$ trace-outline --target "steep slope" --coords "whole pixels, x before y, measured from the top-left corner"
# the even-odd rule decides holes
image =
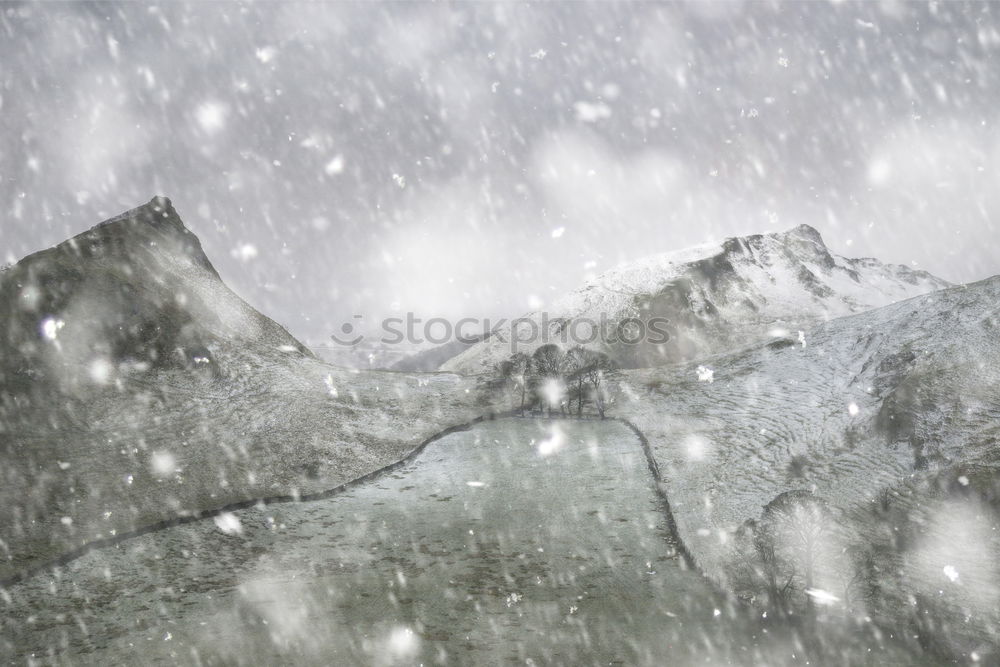
[[[247,341],[307,357],[312,354],[279,325],[251,308],[224,285],[196,239],[184,226],[167,198],[155,198],[149,204],[123,213],[55,247],[27,257],[7,272],[0,290],[0,310],[3,314],[2,338],[7,346],[0,377],[5,390],[50,388],[53,384],[63,391],[113,382],[121,371],[214,366],[210,348]]]
[[[488,335],[477,335],[451,341],[416,353],[403,358],[391,365],[391,370],[413,372],[428,372],[435,371],[445,362],[486,339]]]
[[[471,381],[442,373],[425,379],[398,373],[349,372],[323,364],[280,326],[252,308],[224,285],[193,234],[187,230],[168,200],[160,197],[55,247],[29,256],[4,273],[0,289],[0,497],[0,579],[90,541],[165,519],[254,497],[302,493],[330,488],[399,459],[429,435],[473,417]]]
[[[832,529],[824,533],[835,557],[817,560],[809,584],[840,613],[880,615],[933,647],[947,638],[948,655],[996,652],[1000,635],[1000,574],[995,565],[1000,555],[1000,509],[996,487],[1000,457],[1000,276],[971,285],[951,288],[817,326],[802,343],[785,339],[702,361],[701,374],[694,365],[630,372],[617,409],[646,433],[663,476],[680,533],[700,565],[720,582],[751,597],[767,594],[752,582],[759,544],[753,542],[754,528],[768,519],[764,506],[787,503],[803,492],[828,509]],[[805,601],[806,578],[793,578],[791,596]],[[910,600],[949,601],[915,607]],[[980,585],[958,585],[961,576]],[[968,549],[969,539],[979,543],[974,552]]]
[[[948,283],[923,272],[896,265],[887,265],[872,259],[849,259],[830,254],[817,230],[803,224],[787,232],[731,238],[718,245],[708,245],[648,258],[610,271],[551,305],[547,312],[549,341],[563,343],[592,338],[590,326],[606,320],[613,323],[636,317],[650,334],[652,318],[665,318],[669,341],[610,342],[603,335],[587,346],[603,349],[625,367],[646,367],[691,360],[740,347],[770,337],[777,331],[805,330],[818,323],[947,287]],[[503,335],[481,343],[443,364],[442,370],[466,373],[481,373],[511,353],[511,335]],[[544,331],[541,312],[527,315]],[[541,339],[518,349],[537,347]]]

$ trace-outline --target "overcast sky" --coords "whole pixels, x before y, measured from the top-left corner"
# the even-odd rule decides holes
[[[0,4],[0,261],[15,261],[160,194],[168,195],[228,283],[251,303],[309,342],[319,342],[357,312],[372,320],[401,309],[427,316],[514,316],[623,261],[730,235],[781,230],[805,222],[818,228],[836,253],[914,264],[952,281],[969,281],[1000,273],[1000,249],[993,221],[1000,210],[1000,19],[1000,8],[986,3],[787,3],[612,4],[222,3]]]

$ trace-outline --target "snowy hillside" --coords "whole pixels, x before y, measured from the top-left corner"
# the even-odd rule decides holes
[[[788,596],[854,618],[874,617],[936,655],[995,656],[999,641],[1000,490],[995,486],[1000,410],[1000,277],[957,288],[910,269],[832,256],[813,229],[801,226],[787,233],[728,240],[719,246],[650,259],[609,273],[556,305],[571,317],[655,313],[685,324],[666,357],[622,356],[635,363],[696,356],[699,361],[626,372],[610,412],[633,423],[649,442],[681,538],[697,564],[724,588],[752,601],[762,594],[754,533],[769,509],[814,498],[822,509],[824,551],[810,562],[816,573],[789,580]],[[240,501],[321,492],[396,462],[429,437],[488,412],[474,378],[447,373],[363,372],[337,369],[316,358],[280,326],[230,292],[167,199],[159,198],[55,247],[28,257],[4,273],[0,289],[0,316],[8,343],[0,356],[0,502],[1,582],[93,541]],[[448,363],[480,363],[501,349],[489,340]]]
[[[821,564],[813,584],[838,611],[848,607],[853,615],[877,615],[918,636],[925,647],[948,643],[945,654],[986,655],[1000,642],[1000,590],[995,586],[1000,545],[1000,497],[994,484],[1000,459],[1000,311],[1000,276],[971,285],[951,288],[817,326],[801,343],[784,339],[690,365],[629,372],[618,411],[643,430],[652,445],[681,535],[702,569],[732,590],[740,590],[737,573],[747,554],[741,550],[740,529],[761,520],[763,508],[785,492],[803,490],[831,507],[838,527],[834,562]]]
[[[239,500],[328,489],[398,460],[429,435],[473,417],[471,381],[442,373],[424,378],[400,373],[352,372],[325,365],[275,322],[260,314],[226,287],[167,199],[157,198],[56,247],[25,258],[4,274],[0,295],[4,347],[0,353],[0,493],[0,579],[90,541],[177,516]]]
[[[634,317],[648,323],[653,317],[668,319],[669,342],[601,346],[625,367],[645,367],[696,359],[730,350],[789,331],[793,335],[820,322],[884,305],[946,287],[948,283],[925,272],[868,259],[850,259],[831,254],[817,231],[805,224],[786,232],[730,238],[718,245],[707,245],[652,257],[607,272],[581,288],[554,302],[547,312],[550,320],[599,322],[603,316],[614,322]],[[481,373],[511,353],[509,335],[482,342],[443,364],[442,370],[466,373]],[[551,341],[562,341],[559,331],[568,331],[566,324],[556,324],[550,329]],[[540,324],[541,313],[527,315]]]

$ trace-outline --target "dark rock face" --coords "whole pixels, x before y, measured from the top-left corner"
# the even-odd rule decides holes
[[[129,249],[130,241],[144,241],[152,247],[159,241],[168,239],[177,246],[176,250],[218,278],[218,274],[205,254],[198,238],[185,227],[169,198],[158,196],[145,205],[132,209],[99,224],[90,230],[59,245],[56,249],[69,249],[83,257],[121,255]]]
[[[65,548],[67,536],[48,527],[63,515],[81,521],[83,516],[102,515],[93,505],[114,504],[111,498],[120,497],[123,505],[156,507],[140,481],[148,466],[136,466],[135,457],[148,457],[147,443],[194,441],[195,432],[176,425],[179,416],[199,406],[196,400],[179,409],[183,400],[197,392],[231,392],[245,383],[266,380],[266,375],[249,370],[244,350],[277,363],[312,357],[302,345],[276,323],[254,310],[225,286],[194,235],[184,225],[168,199],[159,197],[53,247],[26,257],[4,273],[0,294],[0,492],[10,510],[0,518],[0,541],[19,544],[8,553],[25,559],[51,548]],[[165,396],[172,389],[179,397]]]
[[[71,390],[87,380],[77,370],[89,366],[98,380],[124,366],[133,371],[174,368],[216,367],[212,349],[224,341],[256,331],[271,344],[291,346],[304,355],[310,352],[277,324],[247,307],[244,314],[254,326],[248,328],[218,308],[217,293],[226,289],[196,237],[186,228],[169,200],[158,196],[145,205],[122,214],[52,248],[28,256],[6,271],[0,289],[0,320],[7,350],[0,361],[0,395]]]

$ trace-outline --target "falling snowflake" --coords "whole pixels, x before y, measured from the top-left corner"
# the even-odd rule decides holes
[[[267,63],[274,59],[277,54],[277,48],[270,46],[265,46],[256,50],[255,54],[258,60],[263,63]]]
[[[221,130],[225,127],[227,113],[225,105],[215,102],[206,102],[198,107],[195,113],[196,119],[202,130],[209,134],[214,134]]]
[[[170,452],[164,451],[159,451],[152,454],[150,460],[150,467],[155,475],[159,477],[167,477],[174,474],[177,470],[177,466],[175,458]]]
[[[231,256],[245,262],[253,259],[258,256],[258,250],[254,245],[247,243],[238,245],[231,253]]]
[[[50,341],[55,341],[58,335],[58,332],[64,327],[65,323],[63,320],[54,318],[47,318],[42,321],[40,329],[43,337]]]
[[[592,103],[584,101],[579,101],[574,104],[574,108],[576,112],[576,119],[582,122],[594,123],[600,120],[610,118],[612,114],[611,108],[607,105],[601,102]]]
[[[214,517],[214,522],[221,532],[228,535],[236,535],[242,533],[242,524],[237,516],[228,512],[224,512]]]
[[[805,592],[815,602],[820,605],[828,606],[840,601],[840,598],[827,591],[820,589],[806,589]]]
[[[324,170],[327,175],[334,175],[341,174],[344,170],[345,163],[342,155],[338,154],[327,163]]]

